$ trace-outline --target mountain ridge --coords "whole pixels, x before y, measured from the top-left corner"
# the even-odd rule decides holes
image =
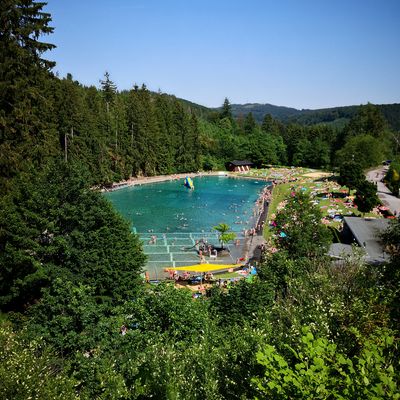
[[[278,106],[268,103],[247,103],[243,104],[231,104],[232,115],[236,118],[247,115],[251,111],[255,119],[260,124],[267,113],[284,123],[297,123],[302,125],[327,124],[337,126],[342,126],[351,119],[362,105],[339,106],[335,107],[316,109],[299,109],[283,106]],[[400,130],[400,103],[392,103],[390,104],[376,104],[388,122],[391,128],[395,130]],[[218,111],[222,108],[210,108],[210,111]]]

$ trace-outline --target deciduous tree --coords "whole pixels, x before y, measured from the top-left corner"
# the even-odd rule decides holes
[[[357,187],[356,196],[354,201],[357,206],[359,211],[363,213],[367,213],[371,211],[374,207],[381,203],[377,195],[377,189],[374,183],[368,181],[364,179],[364,180],[359,183]]]

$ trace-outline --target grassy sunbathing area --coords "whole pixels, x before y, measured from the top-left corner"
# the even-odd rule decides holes
[[[271,235],[269,227],[269,223],[274,220],[276,212],[282,209],[285,204],[285,199],[295,192],[300,190],[310,194],[315,205],[319,207],[323,216],[322,223],[335,228],[340,229],[343,223],[343,217],[353,215],[357,216],[361,215],[353,201],[355,196],[352,191],[349,196],[348,188],[342,186],[337,183],[337,177],[332,173],[305,168],[276,167],[257,170],[252,170],[245,174],[248,176],[258,177],[275,181],[276,185],[274,186],[272,194],[272,199],[269,205],[267,220],[264,231],[264,236],[267,240]],[[381,218],[383,217],[377,208],[365,214],[366,217]]]

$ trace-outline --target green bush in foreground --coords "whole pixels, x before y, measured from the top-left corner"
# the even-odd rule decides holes
[[[77,398],[74,388],[77,383],[73,378],[68,377],[62,367],[60,360],[44,346],[40,338],[27,342],[21,339],[20,336],[13,332],[10,326],[4,324],[0,326],[0,391],[2,399],[24,400],[29,399],[60,399],[65,400]]]
[[[265,378],[254,378],[260,391],[268,398],[281,399],[384,399],[400,399],[400,382],[393,365],[396,360],[387,352],[395,348],[394,338],[387,332],[383,331],[380,336],[374,336],[366,340],[358,356],[351,358],[338,350],[337,345],[324,338],[315,338],[308,327],[304,327],[301,342],[297,349],[289,348],[292,353],[292,359],[288,360],[277,352],[275,348],[269,345],[265,347],[264,351],[256,353],[259,363],[265,367]]]
[[[82,283],[91,286],[98,299],[114,302],[123,301],[134,293],[141,280],[139,275],[145,260],[138,237],[131,233],[129,225],[112,207],[110,203],[99,193],[88,188],[86,172],[76,167],[61,163],[56,163],[39,174],[21,175],[14,190],[0,200],[0,308],[4,310],[24,310],[41,298],[43,288],[50,287],[56,278]]]

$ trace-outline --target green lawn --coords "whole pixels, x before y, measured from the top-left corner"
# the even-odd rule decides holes
[[[268,225],[268,221],[270,221],[272,214],[276,213],[277,208],[280,202],[284,200],[290,193],[290,189],[292,185],[291,183],[281,184],[273,186],[272,199],[268,207],[268,211],[265,225],[264,226],[263,235],[265,239],[271,238],[271,232]]]
[[[263,234],[265,239],[269,239],[272,235],[267,222],[271,220],[271,214],[276,214],[279,204],[290,195],[292,189],[296,190],[304,190],[312,195],[316,206],[320,207],[323,217],[328,217],[330,212],[344,216],[351,215],[362,216],[355,206],[344,205],[345,199],[338,196],[344,195],[346,197],[348,189],[337,184],[334,176],[328,179],[307,177],[303,175],[311,171],[318,172],[314,170],[308,170],[303,168],[293,169],[282,168],[283,173],[288,170],[291,178],[295,177],[297,180],[293,182],[284,183],[274,186],[272,194],[272,200],[269,206],[266,222]],[[328,218],[329,223],[328,226],[335,228],[339,228],[342,223]],[[381,216],[371,212],[365,214],[365,217],[370,217],[381,218]],[[338,197],[332,198],[326,198],[325,194],[332,193]],[[280,174],[281,172],[275,168],[273,174]],[[268,173],[263,172],[264,176]],[[350,195],[354,195],[353,191]]]

